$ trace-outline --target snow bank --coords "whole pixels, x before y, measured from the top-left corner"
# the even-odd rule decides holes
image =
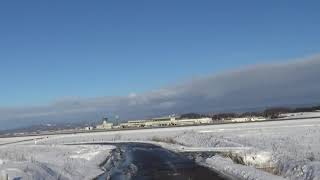
[[[2,162],[0,165],[0,170],[1,174],[8,175],[9,179],[19,178],[26,179],[91,179],[104,172],[98,167],[102,162],[106,160],[110,152],[115,147],[111,146],[99,146],[95,145],[89,146],[83,145],[79,146],[55,145],[13,145],[0,148],[0,158]]]
[[[4,138],[0,138],[0,146],[3,145],[5,145],[15,143],[15,144],[20,143],[31,141],[34,141],[36,139],[41,139],[46,137],[44,136],[36,136],[32,137],[28,136],[30,137],[16,137]]]
[[[285,113],[280,115],[282,118],[281,119],[299,118],[307,118],[316,117],[320,117],[320,111],[315,111],[317,112],[306,112],[290,113]]]
[[[224,173],[228,175],[232,175],[238,177],[239,179],[252,180],[283,180],[284,178],[267,173],[250,166],[245,166],[233,163],[232,159],[225,158],[218,155],[208,158],[203,162],[203,160],[198,160],[199,163],[205,166]]]
[[[273,169],[272,173],[291,179],[320,179],[319,171],[320,153],[320,119],[305,119],[303,120],[271,122],[241,124],[225,125],[220,127],[197,131],[196,129],[187,133],[181,134],[175,137],[174,140],[181,144],[184,144],[188,146],[205,147],[223,147],[227,149],[230,147],[253,147],[250,149],[244,150],[242,151],[230,149],[231,157],[241,158],[243,164],[256,167],[257,168],[267,168],[271,170]]]

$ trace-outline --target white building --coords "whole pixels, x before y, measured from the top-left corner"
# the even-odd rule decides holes
[[[124,123],[120,124],[121,127],[126,128],[148,127],[157,127],[166,126],[185,125],[206,124],[212,123],[212,119],[210,118],[189,119],[180,119],[174,116],[167,116],[163,117],[153,118],[149,120],[139,120],[129,121],[126,123]]]
[[[200,118],[198,119],[179,119],[175,121],[177,125],[187,125],[202,124],[208,124],[213,122],[211,118]]]
[[[93,130],[93,127],[91,126],[86,126],[88,127],[83,128],[88,131]]]
[[[256,121],[262,121],[267,119],[264,117],[259,117],[261,116],[255,117],[256,116],[252,117],[247,117],[237,118],[233,118],[232,117],[231,122],[241,122]]]
[[[96,129],[112,129],[113,127],[113,123],[107,122],[105,119],[102,124],[96,126]]]
[[[251,121],[262,121],[267,120],[265,117],[259,116],[257,117],[251,117]]]
[[[235,118],[231,119],[231,122],[244,122],[251,121],[251,119],[247,117],[243,117],[245,118]]]

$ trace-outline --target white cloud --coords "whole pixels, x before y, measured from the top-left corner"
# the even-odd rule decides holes
[[[276,105],[315,103],[320,99],[320,83],[318,83],[320,75],[320,56],[313,56],[288,63],[278,64],[270,64],[254,66],[197,79],[171,87],[167,87],[142,94],[131,93],[127,96],[121,97],[100,97],[83,99],[78,97],[69,98],[65,98],[46,106],[21,108],[0,108],[0,127],[17,127],[42,122],[58,122],[90,120],[94,120],[104,114],[118,114],[122,118],[140,118],[148,116],[197,111],[205,112],[212,111],[218,111],[239,110],[243,109]]]

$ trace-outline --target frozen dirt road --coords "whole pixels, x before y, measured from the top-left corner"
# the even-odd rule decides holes
[[[125,180],[127,179],[138,180],[222,180],[226,178],[219,174],[207,168],[197,165],[194,161],[187,159],[184,155],[177,154],[157,146],[148,144],[136,143],[128,143],[124,144],[117,144],[118,148],[114,151],[113,156],[113,162],[109,162],[105,164],[106,173],[102,175],[97,179]]]

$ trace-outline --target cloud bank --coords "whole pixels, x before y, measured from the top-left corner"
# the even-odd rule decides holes
[[[121,97],[100,97],[84,99],[80,98],[73,98],[61,100],[45,106],[32,107],[0,108],[0,130],[20,127],[42,123],[48,123],[71,122],[96,120],[107,114],[119,115],[123,119],[133,119],[174,113],[197,112],[213,112],[247,110],[251,108],[261,108],[269,106],[316,103],[320,101],[320,55],[291,61],[291,63],[258,65],[191,80],[187,82],[141,94],[137,94],[131,93],[130,95]]]

